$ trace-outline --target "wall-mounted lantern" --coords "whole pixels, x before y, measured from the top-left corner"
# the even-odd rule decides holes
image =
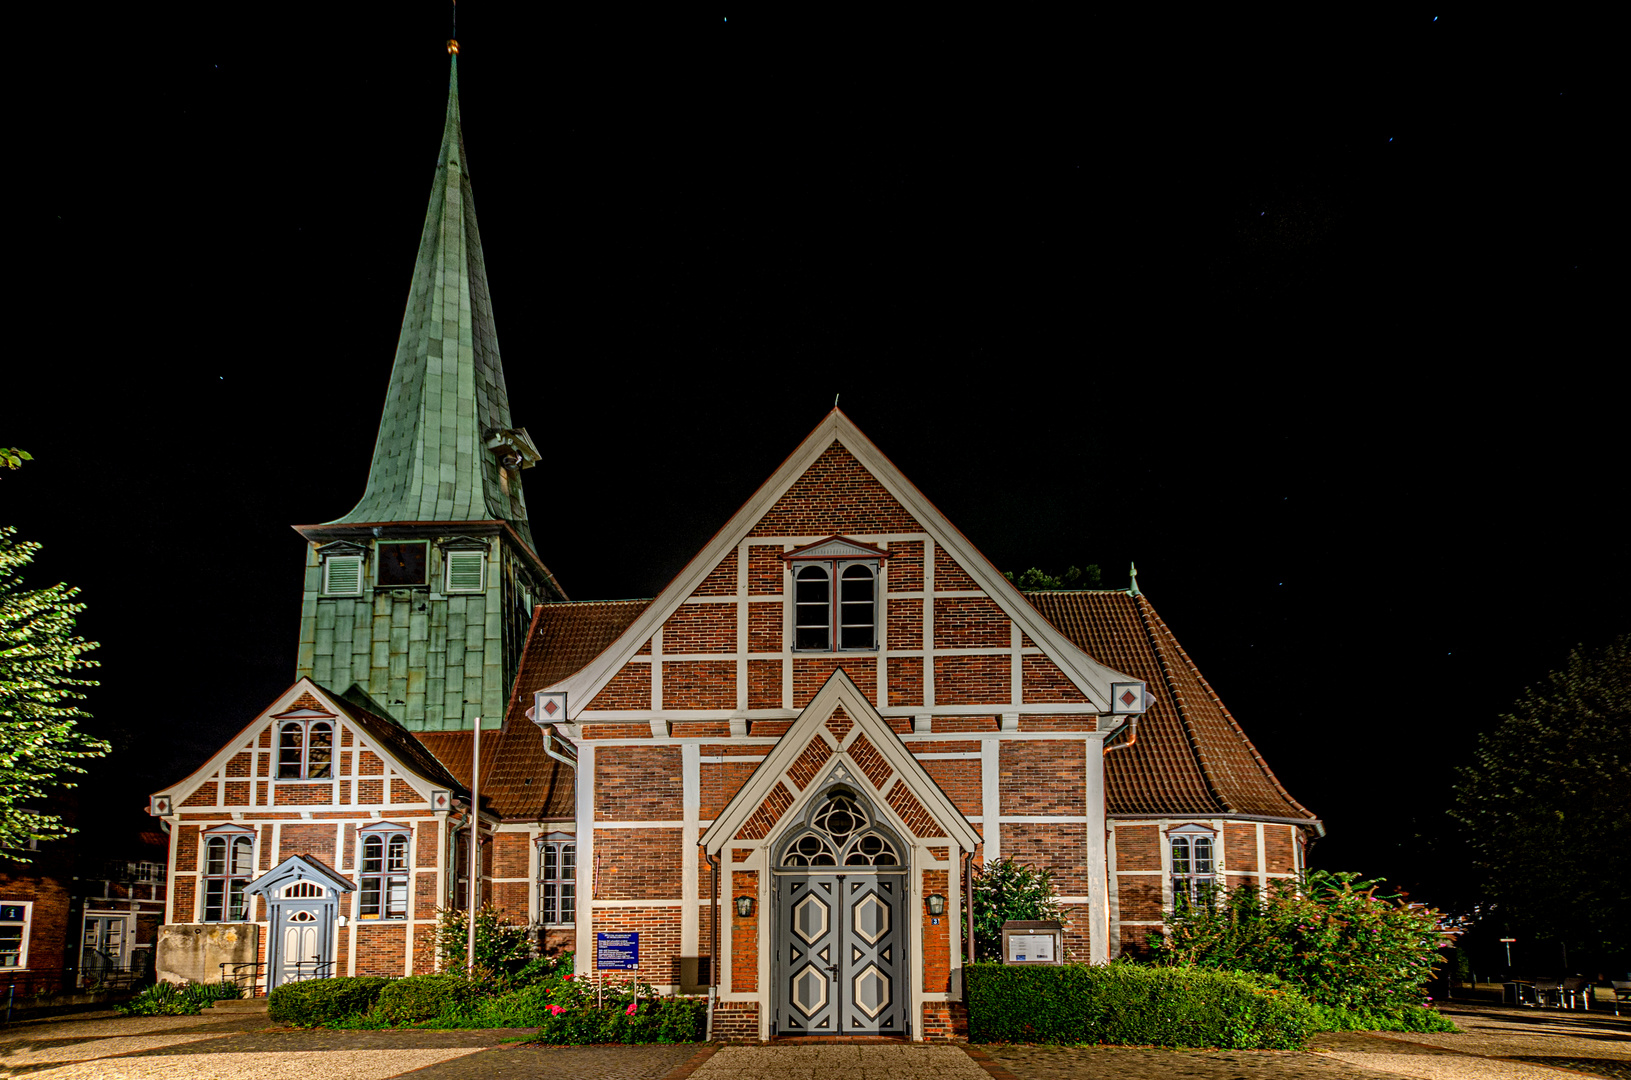
[[[939,894],[932,894],[927,897],[929,913],[932,917],[938,917],[944,914],[946,902],[945,897]]]
[[[746,918],[751,916],[753,911],[754,899],[751,895],[743,895],[737,897],[735,901],[737,913],[740,917]]]

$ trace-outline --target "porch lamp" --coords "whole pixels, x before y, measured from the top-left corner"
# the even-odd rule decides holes
[[[932,894],[927,897],[929,913],[932,917],[938,917],[944,914],[946,901],[944,896],[940,894]]]
[[[752,915],[754,899],[751,895],[741,895],[736,898],[735,903],[737,914],[741,917],[746,918]]]

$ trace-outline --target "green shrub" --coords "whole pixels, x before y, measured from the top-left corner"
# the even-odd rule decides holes
[[[1286,979],[1314,1003],[1360,1010],[1389,1009],[1426,1002],[1425,986],[1440,958],[1439,912],[1403,902],[1402,897],[1378,895],[1379,881],[1360,881],[1356,874],[1311,871],[1300,881],[1276,881],[1265,895],[1249,888],[1214,892],[1209,903],[1192,905],[1169,916],[1167,934],[1151,938],[1157,963],[1276,975]]]
[[[1055,920],[1068,924],[1068,918],[1059,905],[1050,870],[1035,870],[1008,857],[987,862],[977,869],[973,879],[973,926],[977,956],[1001,956],[1003,923],[1012,920],[1044,921]]]
[[[174,1015],[197,1015],[216,1001],[236,999],[242,996],[241,988],[233,982],[175,984],[168,982],[161,982],[146,988],[134,998],[116,1007],[125,1014],[135,1016]]]
[[[1309,1034],[1318,1028],[1316,1011],[1302,995],[1242,975],[1191,968],[1149,967],[1124,962],[1108,965],[1016,966],[980,962],[964,968],[971,1041],[1094,1043],[1242,1049],[1298,1049],[1305,1045]]]
[[[273,1022],[306,1027],[357,1016],[367,1012],[373,1007],[387,985],[395,981],[380,977],[359,976],[324,978],[285,983],[272,990],[268,1000],[268,1016]]]
[[[1349,1009],[1338,1006],[1315,1005],[1320,1030],[1333,1031],[1453,1032],[1459,1031],[1452,1022],[1434,1009],[1422,1006],[1408,1005],[1371,1009]]]
[[[433,1020],[451,1010],[474,1002],[490,991],[480,983],[469,980],[460,974],[441,973],[411,976],[392,981],[378,996],[372,1016],[393,1025],[415,1024]]]
[[[495,978],[504,984],[519,971],[530,966],[532,947],[524,927],[509,924],[498,910],[486,904],[476,914],[475,967],[484,978]],[[465,970],[469,923],[466,910],[438,909],[436,944],[443,970]]]

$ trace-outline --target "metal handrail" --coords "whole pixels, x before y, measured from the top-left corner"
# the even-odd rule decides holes
[[[262,992],[262,977],[269,965],[264,961],[220,964],[222,983],[230,980],[238,984],[247,997],[260,996]],[[305,981],[313,979],[333,977],[334,959],[299,961],[284,965],[286,969],[293,967],[293,974],[285,982]],[[249,982],[247,987],[242,980],[247,978]]]

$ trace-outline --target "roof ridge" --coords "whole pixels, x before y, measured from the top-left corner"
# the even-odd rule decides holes
[[[1207,790],[1217,809],[1225,810],[1229,809],[1220,794],[1205,760],[1198,747],[1192,722],[1183,696],[1172,677],[1164,651],[1152,632],[1144,604],[1137,602],[1142,598],[1137,594],[1129,594],[1135,602],[1134,607],[1137,612],[1148,643],[1160,669],[1162,680],[1172,700],[1189,750]],[[1150,605],[1148,613],[1161,621]]]

